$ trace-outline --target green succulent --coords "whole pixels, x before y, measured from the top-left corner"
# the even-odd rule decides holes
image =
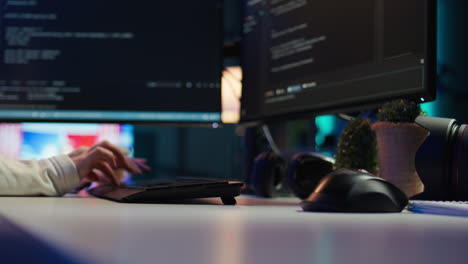
[[[350,120],[342,133],[338,143],[338,148],[336,156],[335,168],[340,169],[340,168],[353,169],[363,169],[372,172],[376,172],[377,166],[377,150],[375,133],[371,128],[371,122],[367,119],[355,118]]]
[[[379,110],[377,117],[377,121],[383,121],[396,123],[409,122],[414,122],[415,118],[423,114],[423,113],[419,105],[414,102],[403,99],[395,100],[384,104]]]

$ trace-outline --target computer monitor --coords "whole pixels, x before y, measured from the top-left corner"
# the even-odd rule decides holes
[[[58,0],[36,1],[0,0],[0,121],[120,122],[125,123],[148,122],[173,122],[208,123],[221,121],[221,85],[223,28],[222,17],[223,9],[221,0],[185,1],[154,1],[102,0],[63,1]]]
[[[47,158],[61,154],[65,154],[81,146],[89,147],[101,141],[106,140],[120,147],[131,156],[133,154],[134,140],[133,126],[128,124],[114,124],[72,123],[39,123],[0,123],[0,156],[3,156],[20,159],[42,159]]]
[[[404,98],[423,101],[432,100],[435,96],[436,24],[436,0],[407,1],[403,0],[362,0],[352,1],[330,0],[275,0],[271,1],[255,0],[245,0],[244,5],[243,52],[242,58],[243,80],[241,115],[241,121],[274,120],[280,118],[293,118],[324,113],[335,113],[372,107],[394,98]]]

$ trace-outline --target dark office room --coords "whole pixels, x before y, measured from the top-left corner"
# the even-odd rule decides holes
[[[0,0],[0,263],[74,263],[78,264],[175,263],[225,264],[334,263],[422,263],[467,263],[468,257],[468,131],[468,39],[466,35],[468,2],[459,0],[230,0],[128,2],[123,0],[66,1],[52,0]]]

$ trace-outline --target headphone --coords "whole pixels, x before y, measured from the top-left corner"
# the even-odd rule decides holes
[[[320,153],[313,152],[309,153],[302,152],[294,155],[287,162],[285,158],[280,155],[273,152],[263,152],[255,158],[250,176],[250,186],[257,196],[268,197],[284,196],[293,193],[299,198],[304,199],[308,197],[318,184],[320,180],[328,174],[333,171],[334,159]]]

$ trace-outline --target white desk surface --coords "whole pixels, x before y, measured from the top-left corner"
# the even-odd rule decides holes
[[[409,212],[393,214],[358,214],[310,213],[302,212],[296,199],[274,201],[244,197],[238,198],[239,206],[229,206],[206,204],[121,204],[90,197],[40,198],[22,198],[0,197],[0,213],[51,245],[86,263],[221,263],[226,264],[237,263],[268,264],[279,263],[390,263],[394,264],[407,263],[468,263],[468,218],[414,214]]]

